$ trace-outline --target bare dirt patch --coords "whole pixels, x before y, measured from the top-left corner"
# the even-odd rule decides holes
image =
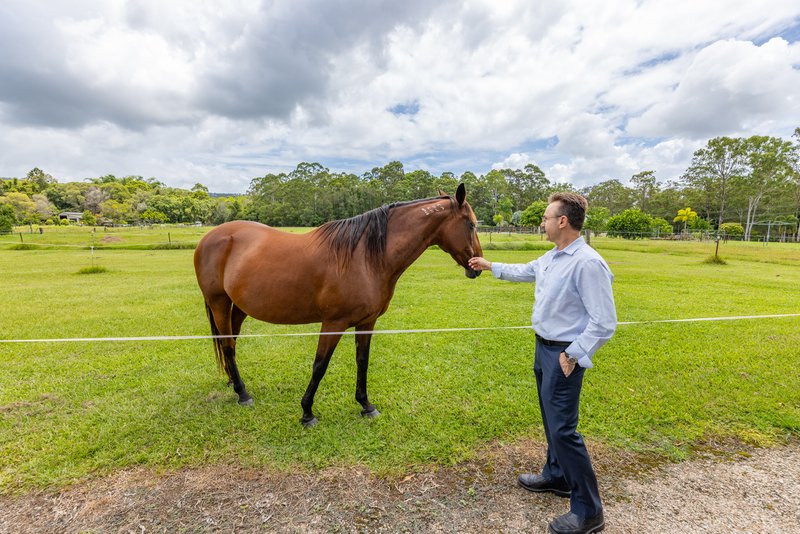
[[[122,242],[122,238],[121,238],[117,236],[112,236],[108,235],[110,236],[105,236],[99,240],[101,241],[101,242],[106,244],[113,243],[117,243]]]
[[[388,479],[377,477],[360,468],[328,469],[315,473],[290,474],[235,467],[218,466],[161,474],[142,469],[126,471],[59,490],[0,498],[0,533],[56,532],[454,532],[545,532],[550,519],[568,510],[568,500],[549,495],[532,494],[516,487],[516,475],[543,463],[543,445],[532,442],[522,442],[512,446],[496,446],[480,452],[475,460],[450,468],[439,468]],[[658,464],[647,458],[622,454],[590,446],[606,505],[607,533],[735,532],[800,532],[800,445],[794,443],[768,450],[728,445],[708,451],[695,460],[677,464]]]

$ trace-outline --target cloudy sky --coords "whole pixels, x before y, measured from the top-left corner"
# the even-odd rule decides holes
[[[253,177],[292,169],[300,162],[319,162],[334,171],[361,173],[396,159],[407,170],[482,174],[493,168],[539,165],[551,179],[583,186],[614,177],[626,183],[632,174],[651,169],[662,182],[679,176],[695,151],[713,136],[775,135],[789,139],[800,122],[800,3],[796,0],[638,0],[470,0],[452,1],[406,0],[169,0],[0,0],[0,177],[21,177],[38,166],[64,183],[107,174],[153,177],[178,188],[201,182],[216,192],[245,192]]]

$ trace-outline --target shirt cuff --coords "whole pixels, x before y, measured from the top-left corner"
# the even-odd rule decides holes
[[[495,278],[501,278],[502,273],[502,269],[503,263],[495,262],[493,262],[491,268],[492,273]]]
[[[584,368],[592,368],[593,364],[591,359],[580,347],[575,341],[570,346],[565,349],[565,352],[576,359],[577,359],[579,365]]]

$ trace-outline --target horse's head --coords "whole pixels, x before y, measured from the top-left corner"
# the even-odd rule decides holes
[[[442,224],[439,229],[437,243],[441,248],[452,256],[458,264],[464,267],[466,277],[475,278],[480,275],[480,271],[473,270],[468,264],[469,259],[476,256],[482,256],[482,251],[477,232],[477,219],[470,205],[466,200],[466,190],[463,183],[458,186],[455,199],[455,204],[453,212]]]

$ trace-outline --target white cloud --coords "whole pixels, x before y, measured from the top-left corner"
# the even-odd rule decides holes
[[[522,153],[513,153],[500,162],[492,165],[492,169],[523,169],[526,165],[535,163],[528,154]]]
[[[797,123],[800,113],[800,100],[797,96],[797,89],[800,85],[800,70],[792,66],[800,63],[800,44],[790,45],[781,39],[773,39],[760,46],[747,42],[731,40],[715,42],[698,52],[675,88],[642,115],[630,121],[628,131],[631,135],[656,136],[676,135],[702,137],[772,130],[775,125],[786,129]]]
[[[769,38],[798,25],[800,6],[792,0],[761,0],[737,4],[683,0],[669,2],[550,0],[545,2],[472,0],[432,3],[423,1],[321,0],[298,4],[287,0],[177,1],[136,0],[43,2],[11,0],[0,6],[0,48],[16,51],[0,58],[0,176],[22,176],[35,165],[63,180],[106,174],[152,176],[177,187],[203,182],[214,191],[245,191],[253,176],[290,169],[303,160],[361,172],[394,159],[435,172],[485,172],[494,167],[520,167],[534,161],[554,180],[569,180],[580,186],[610,178],[625,180],[641,170],[655,170],[660,180],[677,177],[708,138],[719,135],[789,135],[800,122],[800,43]]]

